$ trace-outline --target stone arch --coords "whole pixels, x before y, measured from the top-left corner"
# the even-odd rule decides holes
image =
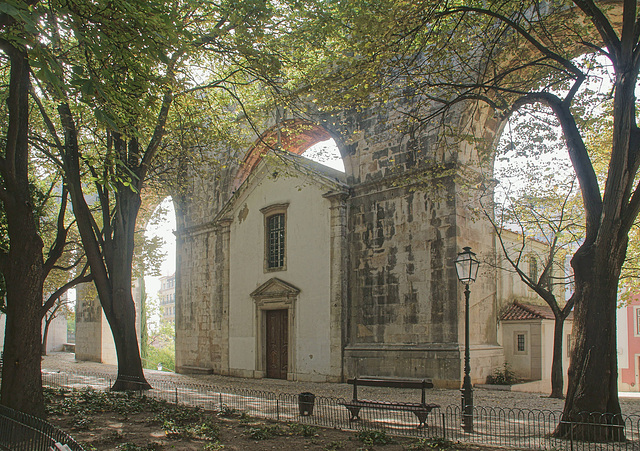
[[[249,175],[255,168],[269,149],[281,148],[296,155],[301,155],[310,147],[319,142],[335,138],[335,135],[330,132],[325,128],[310,121],[301,119],[286,119],[282,123],[273,126],[264,132],[246,154],[241,163],[233,183],[234,189],[240,186]]]

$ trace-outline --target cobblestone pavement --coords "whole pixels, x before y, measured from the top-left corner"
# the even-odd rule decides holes
[[[185,375],[153,370],[145,370],[146,377],[153,384],[153,380],[169,380],[185,384],[212,385],[219,387],[232,387],[238,389],[248,389],[282,393],[298,394],[304,392],[311,392],[317,396],[351,398],[352,387],[343,383],[296,382],[272,379],[250,379],[211,375]],[[478,407],[516,408],[521,409],[561,411],[564,401],[550,398],[543,394],[476,388],[474,392],[474,404]],[[75,354],[58,352],[43,357],[42,368],[47,371],[82,372],[116,375],[117,370],[116,366],[92,362],[75,362]],[[406,401],[419,400],[420,391],[366,387],[361,395],[369,399]],[[444,406],[460,404],[460,391],[451,389],[433,389],[428,391],[428,402]],[[620,393],[621,412],[626,415],[640,415],[640,396],[636,393]]]

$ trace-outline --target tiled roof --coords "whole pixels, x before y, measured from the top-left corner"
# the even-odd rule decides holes
[[[545,305],[538,305],[524,304],[514,300],[514,303],[507,309],[503,312],[500,318],[503,321],[535,320],[549,319],[551,320],[555,319],[553,312],[549,306]],[[572,320],[574,315],[570,313],[567,319]]]

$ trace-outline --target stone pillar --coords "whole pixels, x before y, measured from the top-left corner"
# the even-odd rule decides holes
[[[218,356],[220,368],[219,369],[220,374],[229,374],[229,301],[230,297],[229,288],[230,262],[230,227],[232,223],[232,219],[221,219],[216,225],[216,229],[217,235],[221,249],[215,264],[216,265],[215,272],[219,279],[218,288],[220,296],[218,301],[220,304],[215,320],[218,327]],[[213,355],[212,359],[215,363],[215,358]]]
[[[338,193],[330,192],[323,196],[331,201],[330,236],[330,249],[331,257],[330,277],[331,281],[330,310],[330,373],[336,382],[343,380],[343,351],[346,340],[346,316],[348,279],[345,275],[348,269],[347,225],[348,225],[347,193]]]

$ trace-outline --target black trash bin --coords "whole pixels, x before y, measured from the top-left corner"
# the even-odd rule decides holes
[[[315,395],[309,392],[305,392],[298,395],[299,407],[299,411],[301,416],[312,415],[314,406],[315,399]]]

